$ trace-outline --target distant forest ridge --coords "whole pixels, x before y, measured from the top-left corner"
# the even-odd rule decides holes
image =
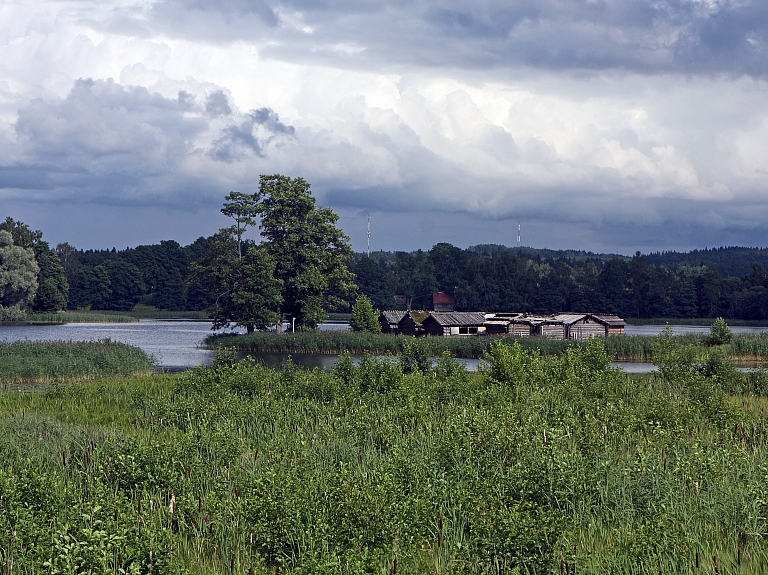
[[[692,267],[715,266],[722,277],[742,276],[750,273],[755,262],[760,263],[763,267],[768,268],[768,248],[760,248],[733,246],[727,247],[696,249],[689,252],[661,251],[644,254],[649,265],[658,266],[688,266]],[[599,262],[615,259],[631,260],[632,256],[609,253],[598,253],[580,250],[556,250],[525,247],[511,247],[495,244],[481,244],[468,247],[466,251],[483,255],[491,255],[495,253],[509,252],[515,255],[551,264],[559,260],[564,260],[571,265],[584,263],[588,261]]]
[[[407,307],[430,308],[432,292],[443,290],[455,296],[457,310],[510,311],[553,313],[568,311],[588,311],[617,314],[630,318],[679,317],[723,317],[756,320],[768,319],[768,248],[731,247],[629,256],[574,250],[556,250],[486,244],[463,249],[441,242],[429,250],[409,252],[381,251],[355,254],[350,263],[360,293],[368,295],[379,310],[395,308],[395,294],[405,298]],[[165,310],[203,310],[215,303],[218,294],[207,293],[197,282],[190,283],[191,263],[205,256],[211,246],[212,238],[200,238],[186,247],[172,240],[123,250],[78,250],[65,243],[55,247],[69,285],[68,308],[127,310],[139,303]],[[349,306],[330,311],[347,311],[354,300],[354,296],[344,296]]]

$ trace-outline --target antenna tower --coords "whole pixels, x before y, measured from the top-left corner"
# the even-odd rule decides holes
[[[518,222],[517,238],[517,242],[516,244],[518,248],[521,247],[521,225],[519,220]]]
[[[367,233],[367,254],[369,258],[370,256],[370,224],[371,218],[369,212],[368,216]]]

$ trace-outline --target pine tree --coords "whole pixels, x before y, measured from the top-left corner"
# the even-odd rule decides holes
[[[379,312],[373,308],[371,300],[366,295],[360,295],[353,306],[350,321],[350,326],[353,331],[369,332],[376,333],[381,332],[381,326],[378,320]]]

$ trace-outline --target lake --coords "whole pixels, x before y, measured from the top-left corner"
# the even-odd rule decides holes
[[[35,341],[94,341],[107,338],[139,347],[154,357],[161,368],[171,371],[177,371],[201,365],[211,365],[216,352],[199,348],[203,340],[211,332],[212,323],[208,321],[182,320],[143,319],[136,323],[105,323],[34,326],[0,326],[0,341],[30,340]],[[293,354],[293,362],[304,366],[328,369],[337,361],[337,356],[312,354]],[[657,325],[628,325],[626,329],[627,335],[658,335],[665,327]],[[629,373],[645,373],[653,369],[652,364],[640,363],[616,362],[614,366],[621,367]],[[260,354],[257,359],[271,366],[284,364],[288,354]],[[692,333],[708,333],[708,326],[693,326],[673,325],[672,329],[675,334]],[[758,333],[768,331],[768,327],[744,326],[731,326],[733,333]],[[348,324],[341,322],[330,322],[321,326],[322,330],[348,329]],[[471,371],[477,369],[478,360],[463,360]]]

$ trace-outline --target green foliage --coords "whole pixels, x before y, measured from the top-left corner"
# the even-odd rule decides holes
[[[402,351],[399,357],[403,372],[408,373],[420,372],[424,373],[432,371],[432,362],[431,357],[434,352],[434,349],[429,340],[425,338],[405,337],[403,341]]]
[[[261,234],[265,239],[264,247],[275,262],[275,276],[283,281],[283,314],[293,319],[300,328],[314,328],[327,317],[327,311],[346,304],[342,296],[354,291],[353,275],[348,268],[348,263],[353,253],[349,244],[349,238],[335,225],[339,217],[329,208],[317,205],[311,194],[309,183],[302,178],[293,178],[276,174],[260,176],[259,190],[256,196],[258,203],[256,210],[260,217]]]
[[[15,221],[12,217],[8,216],[3,223],[0,224],[0,229],[8,232],[12,237],[12,241],[14,245],[24,248],[31,248],[42,240],[42,232],[38,230],[33,230],[26,224],[19,221]]]
[[[65,310],[68,306],[69,285],[60,261],[55,251],[50,248],[47,242],[40,241],[32,247],[39,267],[38,282],[38,287],[32,308],[36,312],[45,312]]]
[[[491,346],[490,351],[485,353],[481,366],[481,371],[485,373],[492,382],[512,387],[529,383],[535,372],[535,366],[540,365],[540,357],[538,353],[524,350],[518,341],[511,345],[507,345],[497,340]]]
[[[717,317],[711,326],[708,343],[711,345],[722,345],[730,343],[733,337],[733,335],[725,320],[721,317]]]
[[[381,325],[378,319],[379,314],[378,310],[374,310],[371,300],[365,295],[359,295],[353,307],[349,323],[352,331],[362,332],[381,333]]]
[[[138,303],[146,288],[140,270],[135,264],[123,259],[107,260],[102,266],[109,278],[109,297],[104,301],[97,301],[92,304],[94,309],[106,309],[122,311],[129,311]]]
[[[37,278],[39,271],[33,249],[14,245],[11,233],[5,230],[0,230],[0,321],[23,321],[26,316],[26,309],[33,302],[38,286]]]
[[[214,320],[213,330],[233,324],[246,327],[249,334],[256,329],[262,330],[281,321],[278,311],[282,301],[282,281],[275,276],[275,264],[266,250],[262,247],[248,246],[243,255],[242,250],[241,239],[235,235],[236,229],[223,229],[216,235],[209,253],[192,265],[193,272],[192,281],[199,281],[206,291],[217,295],[215,303],[208,311],[210,317]]]
[[[54,389],[46,393],[0,395],[0,565],[17,572],[82,573],[388,573],[410,573],[558,573],[692,573],[710,568],[716,556],[718,572],[760,573],[766,562],[767,513],[763,495],[768,487],[768,419],[753,397],[724,400],[719,381],[726,358],[700,361],[698,366],[635,379],[608,367],[602,339],[549,359],[515,346],[497,342],[487,356],[484,374],[468,374],[446,353],[431,370],[405,373],[397,358],[365,356],[357,365],[347,353],[331,373],[288,366],[278,372],[222,351],[213,366],[179,375],[103,381]]]
[[[354,274],[359,293],[363,294],[369,297],[374,307],[383,310],[393,309],[395,305],[392,288],[391,288],[386,270],[372,257],[360,257],[358,254],[352,261],[350,265],[350,269]]]
[[[0,341],[0,381],[27,381],[32,382],[79,378],[90,378],[151,372],[154,366],[153,360],[141,349],[107,339],[97,342],[40,342],[20,341],[8,343]]]

